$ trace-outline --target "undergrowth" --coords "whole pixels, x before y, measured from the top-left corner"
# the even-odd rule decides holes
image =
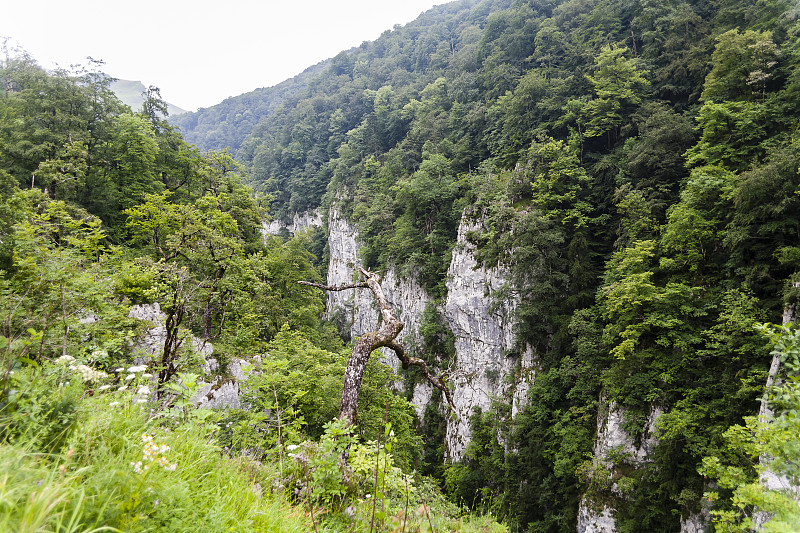
[[[64,364],[46,363],[39,368],[22,368],[11,376],[0,397],[0,531],[17,533],[166,532],[211,532],[438,531],[497,532],[506,530],[488,517],[462,516],[461,509],[446,501],[431,481],[396,467],[391,448],[396,443],[390,423],[380,441],[362,442],[338,421],[329,423],[321,439],[284,444],[285,464],[259,462],[245,453],[222,449],[217,440],[220,430],[214,422],[216,415],[186,416],[161,408],[152,395],[143,397],[148,378],[140,376],[112,385],[113,376],[98,377],[98,381],[66,380]]]

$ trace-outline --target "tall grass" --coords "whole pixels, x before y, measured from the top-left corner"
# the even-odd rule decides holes
[[[57,453],[43,454],[26,447],[23,442],[0,445],[0,531],[9,533],[50,532],[58,533],[114,531],[139,532],[302,532],[309,530],[310,524],[303,514],[296,511],[278,494],[273,495],[256,485],[258,480],[243,462],[226,459],[213,443],[213,431],[207,426],[187,423],[169,431],[148,418],[146,408],[129,404],[122,408],[109,406],[111,398],[84,398],[80,405],[76,425],[63,448]],[[135,471],[136,463],[144,459],[144,435],[169,448],[154,459],[168,459],[166,468],[155,461],[144,461],[139,472]]]
[[[125,391],[87,393],[79,382],[65,385],[57,367],[53,370],[19,372],[11,386],[0,394],[0,533],[195,533],[199,532],[272,533],[393,531],[398,533],[432,531],[504,533],[505,528],[489,518],[462,516],[460,508],[445,500],[431,480],[418,479],[412,485],[392,463],[387,442],[380,446],[353,442],[348,474],[339,471],[341,451],[328,434],[318,442],[305,442],[292,464],[281,469],[277,464],[264,464],[244,457],[230,458],[217,446],[218,428],[201,417],[173,417]],[[383,469],[380,485],[375,483],[375,465]],[[372,515],[377,497],[381,498],[380,514]],[[341,484],[328,485],[335,477]],[[383,456],[374,454],[383,447]]]

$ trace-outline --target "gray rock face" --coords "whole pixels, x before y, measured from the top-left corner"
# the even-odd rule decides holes
[[[234,380],[226,380],[222,381],[218,376],[210,383],[204,383],[193,400],[198,408],[215,409],[219,409],[232,408],[236,409],[241,408],[239,383]]]
[[[234,359],[228,365],[227,370],[231,377],[214,376],[211,383],[206,383],[202,386],[194,400],[199,408],[215,409],[234,408],[248,408],[241,403],[240,384],[245,382],[254,370],[252,363],[242,359]]]
[[[634,467],[639,467],[652,460],[654,448],[659,443],[655,437],[655,424],[662,411],[659,407],[652,408],[645,426],[645,433],[638,446],[623,427],[625,413],[623,409],[614,402],[601,401],[604,406],[598,415],[597,435],[593,451],[596,462],[611,471],[615,468],[612,457]],[[593,502],[585,496],[581,501],[578,512],[577,533],[612,533],[616,531],[615,509],[604,503]],[[611,487],[611,493],[616,496],[623,496],[614,482]]]
[[[509,275],[504,268],[489,268],[476,262],[474,246],[467,242],[467,233],[478,228],[478,224],[462,217],[457,242],[448,271],[445,315],[455,338],[456,358],[457,364],[452,381],[454,385],[453,399],[458,412],[458,418],[448,420],[446,446],[449,458],[456,461],[461,458],[470,438],[469,418],[476,407],[488,411],[493,397],[513,398],[513,415],[517,412],[535,372],[532,350],[527,350],[520,358],[506,355],[515,347],[514,314],[517,301],[497,301],[499,291],[508,283]],[[515,376],[514,384],[506,385],[508,376]]]
[[[432,299],[416,280],[400,278],[394,269],[390,268],[382,277],[381,287],[388,302],[393,306],[397,317],[405,324],[400,339],[408,349],[419,344],[419,328],[425,308]],[[328,291],[327,312],[328,318],[335,320],[348,331],[353,340],[363,334],[378,329],[379,311],[369,290],[364,288],[341,291]],[[327,281],[327,285],[344,285],[353,283],[361,246],[356,229],[350,222],[343,218],[335,208],[331,208],[329,219],[329,244],[330,256]],[[397,370],[398,362],[393,352],[383,348],[381,357],[385,363]]]
[[[144,304],[132,306],[129,312],[129,317],[153,323],[153,327],[149,328],[137,342],[135,347],[149,356],[154,357],[163,353],[163,349],[166,338],[165,314],[161,311],[158,302],[151,304]],[[213,354],[213,346],[209,343],[197,338],[193,336],[189,336],[184,342],[188,342],[193,350],[202,356],[205,360]]]
[[[279,220],[273,220],[262,225],[262,234],[278,235],[284,229],[288,231],[292,235],[300,231],[313,227],[322,227],[323,223],[322,216],[318,208],[313,210],[300,213],[295,212],[290,223],[286,224]]]
[[[475,407],[489,409],[492,397],[503,395],[512,398],[514,415],[518,410],[534,372],[533,353],[529,350],[521,357],[508,357],[506,353],[514,347],[513,314],[517,303],[509,301],[495,307],[496,296],[507,280],[507,272],[501,269],[488,269],[476,263],[473,247],[466,242],[466,233],[476,227],[465,218],[460,225],[458,242],[448,273],[446,302],[442,311],[455,336],[456,366],[450,370],[450,378],[454,387],[453,398],[460,417],[448,422],[446,444],[448,457],[455,460],[460,459],[470,438],[469,418]],[[387,299],[393,306],[399,319],[404,322],[403,341],[408,348],[420,343],[419,329],[424,310],[433,300],[414,279],[400,278],[391,267],[384,275],[382,286]],[[355,227],[335,209],[331,207],[328,226],[330,258],[327,283],[332,286],[353,283],[361,245]],[[368,290],[361,289],[328,293],[327,314],[345,328],[353,338],[377,328],[379,313]],[[412,401],[420,417],[430,400],[432,391],[428,384],[418,384],[413,392]],[[396,369],[398,364],[392,353],[387,351],[382,355],[385,361]],[[516,382],[510,386],[503,383],[509,375],[517,376]]]
[[[598,416],[598,431],[594,449],[594,455],[596,459],[608,462],[608,458],[613,454],[619,457],[623,457],[626,463],[635,466],[640,466],[652,460],[653,451],[658,442],[654,435],[655,431],[655,422],[662,412],[660,408],[654,407],[651,411],[646,424],[644,436],[638,447],[634,442],[633,438],[623,429],[624,410],[612,401]]]
[[[701,512],[680,519],[681,533],[705,533],[708,529],[709,524],[711,523],[710,504],[706,503],[707,499],[702,501],[705,503]]]
[[[203,370],[206,375],[194,400],[198,407],[209,408],[241,408],[239,383],[245,381],[253,366],[241,359],[234,360],[228,366],[228,371],[232,377],[225,377],[211,374],[219,370],[219,364],[212,356],[214,347],[209,343],[190,335],[184,342],[189,344],[193,350],[203,357]],[[137,357],[136,364],[148,364],[162,353],[166,336],[165,317],[158,303],[133,306],[129,313],[130,317],[149,322],[153,326],[146,330],[136,344],[137,348],[146,355]]]
[[[149,328],[136,343],[136,348],[151,356],[155,356],[163,352],[163,348],[166,336],[166,328],[164,325],[165,316],[161,311],[158,303],[132,306],[129,312],[129,317],[152,323],[153,327]]]
[[[616,530],[616,522],[613,514],[615,510],[603,504],[599,509],[592,508],[584,498],[579,507],[577,522],[577,531],[580,533],[614,533]]]
[[[761,474],[761,482],[764,487],[769,490],[781,491],[791,495],[800,505],[800,487],[792,482],[787,476],[778,474],[769,467],[772,458],[768,456],[761,456],[760,463],[766,467]],[[780,375],[781,366],[780,355],[776,353],[773,357],[770,368],[765,388],[765,393],[760,406],[759,417],[762,421],[769,422],[774,419],[774,413],[770,408],[767,401],[770,389],[775,386],[779,386],[781,382]],[[784,309],[782,320],[783,326],[798,320],[798,310],[795,305],[787,305]],[[753,516],[754,525],[760,528],[772,519],[771,515],[762,511],[756,511]],[[800,288],[800,282],[793,282],[794,288]]]

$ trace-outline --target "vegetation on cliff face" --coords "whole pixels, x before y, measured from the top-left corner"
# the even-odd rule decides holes
[[[0,487],[0,528],[4,531],[343,531],[409,530],[505,531],[493,518],[472,517],[446,499],[431,480],[413,473],[421,453],[411,405],[387,386],[397,377],[374,360],[366,367],[358,408],[358,427],[331,421],[337,414],[347,350],[333,328],[322,320],[323,293],[298,285],[298,281],[322,282],[308,235],[285,240],[261,235],[267,202],[244,184],[245,172],[226,150],[202,154],[165,121],[165,106],[156,89],[148,90],[142,110],[135,112],[118,101],[97,66],[47,73],[23,52],[1,63],[0,76],[7,90],[0,98]],[[197,408],[202,378],[224,386],[242,365],[258,367],[239,383],[249,408],[215,412]],[[163,316],[157,325],[137,318],[132,306],[156,303]],[[212,345],[215,362],[203,360],[197,345]]]
[[[681,518],[698,512],[706,482],[697,470],[702,458],[721,450],[724,430],[755,411],[765,383],[768,363],[766,340],[752,328],[754,323],[779,320],[784,306],[797,298],[787,287],[798,271],[798,106],[799,100],[797,11],[789,2],[677,1],[656,4],[632,0],[564,1],[459,1],[434,8],[413,22],[333,58],[325,71],[253,129],[237,151],[257,188],[274,196],[276,216],[336,202],[357,224],[365,245],[362,259],[369,269],[392,264],[417,277],[436,297],[441,294],[458,223],[466,207],[481,229],[470,234],[486,264],[503,263],[512,271],[511,291],[518,295],[518,343],[536,347],[541,366],[526,409],[512,424],[502,408],[477,420],[476,434],[488,438],[466,457],[469,466],[446,477],[454,494],[471,504],[483,500],[523,530],[568,531],[574,527],[578,500],[592,482],[592,445],[599,399],[615,402],[626,410],[626,430],[638,439],[653,407],[661,409],[654,462],[636,469],[621,458],[616,472],[627,471],[623,493],[602,490],[594,496],[617,506],[620,531],[674,531]],[[505,447],[490,444],[500,434]]]
[[[427,465],[456,502],[491,510],[516,531],[573,531],[582,494],[616,508],[619,531],[677,531],[681,519],[701,511],[709,475],[719,478],[718,517],[741,526],[738,501],[764,506],[762,495],[739,490],[758,476],[748,461],[763,452],[757,447],[738,455],[735,443],[750,445],[759,426],[729,430],[756,412],[766,381],[770,347],[756,323],[779,321],[784,306],[796,303],[800,252],[799,49],[796,8],[781,1],[467,0],[436,7],[417,20],[340,54],[260,100],[251,92],[203,115],[226,131],[224,137],[198,127],[205,147],[233,148],[203,153],[187,143],[163,114],[164,104],[153,90],[135,114],[114,97],[98,65],[46,74],[24,53],[7,59],[0,74],[8,90],[0,97],[0,304],[3,444],[68,456],[81,424],[100,423],[80,410],[105,403],[94,386],[77,382],[49,400],[42,391],[19,394],[41,372],[62,384],[56,360],[67,355],[122,387],[115,369],[129,366],[138,323],[127,316],[131,304],[158,302],[167,316],[168,343],[153,363],[162,397],[187,385],[193,356],[184,340],[189,332],[212,343],[223,367],[237,356],[273,352],[263,379],[250,383],[252,400],[272,415],[230,411],[213,438],[233,449],[251,449],[281,466],[291,452],[302,457],[291,474],[280,471],[312,521],[326,505],[334,528],[357,520],[344,512],[367,494],[337,475],[338,443],[356,437],[329,423],[334,384],[317,363],[342,364],[342,343],[320,318],[322,295],[298,288],[296,280],[320,281],[308,238],[263,240],[259,228],[269,198],[275,217],[334,203],[356,222],[364,241],[364,268],[396,266],[417,276],[433,296],[441,296],[459,221],[465,212],[478,228],[469,235],[486,265],[503,263],[512,275],[508,289],[519,298],[517,343],[534,348],[540,365],[525,407],[513,421],[504,401],[472,418],[475,437],[461,465]],[[367,372],[360,443],[380,440],[405,472],[441,453],[421,447],[407,402],[386,393],[387,374],[377,367]],[[640,465],[621,455],[608,470],[591,454],[599,406],[612,401],[625,410],[625,431],[640,440],[652,409],[661,410],[652,461]],[[775,403],[780,422],[763,433],[778,442],[790,433],[795,404],[791,387]],[[160,498],[110,503],[129,522]],[[29,458],[30,480],[43,468],[55,482],[54,464]],[[188,415],[174,405],[162,411],[170,424],[186,423]],[[381,513],[403,500],[382,491]],[[385,482],[402,485],[383,454]],[[421,516],[428,520],[425,490],[419,489]],[[146,413],[134,413],[130,427],[145,424]],[[292,452],[307,435],[304,454]],[[428,428],[440,423],[432,409]]]

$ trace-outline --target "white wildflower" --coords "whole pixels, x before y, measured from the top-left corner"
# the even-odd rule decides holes
[[[127,369],[128,372],[135,373],[142,372],[147,369],[146,365],[139,365],[135,366],[132,366]]]
[[[104,372],[96,370],[86,365],[79,365],[72,370],[76,371],[84,381],[99,381],[109,376]]]

